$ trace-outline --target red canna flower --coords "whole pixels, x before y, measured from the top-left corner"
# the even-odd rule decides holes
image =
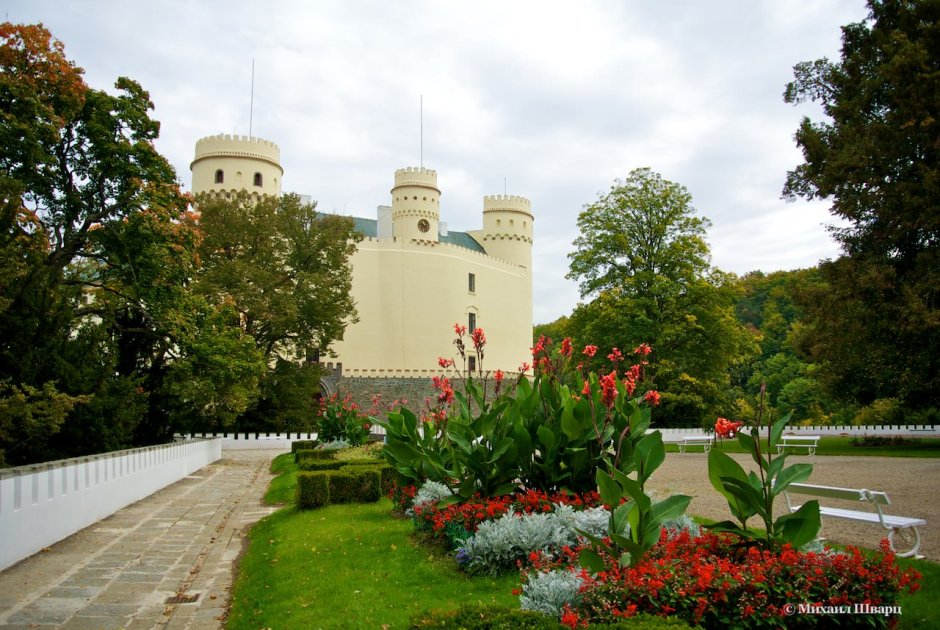
[[[608,408],[612,407],[617,394],[616,384],[617,382],[617,372],[615,370],[607,375],[601,377],[600,382],[602,393],[602,400]]]
[[[616,346],[612,351],[607,357],[612,363],[616,364],[623,360],[623,356],[619,350]]]
[[[446,369],[446,368],[454,366],[455,364],[453,359],[447,359],[439,356],[438,361],[440,367]]]
[[[572,353],[571,339],[566,337],[566,338],[562,340],[560,350],[561,354],[566,357],[570,357]]]
[[[586,345],[582,353],[590,357],[594,357],[597,351],[598,347],[595,345]]]
[[[658,406],[660,403],[660,394],[655,390],[648,390],[644,397],[644,400],[653,406]]]
[[[584,385],[582,391],[582,395],[589,395],[591,394],[591,390],[589,382],[585,380]]]
[[[634,353],[645,356],[650,354],[652,352],[652,348],[646,343],[641,343],[638,347],[634,349]]]

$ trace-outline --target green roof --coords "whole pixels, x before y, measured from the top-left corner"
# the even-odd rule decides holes
[[[484,248],[471,236],[467,232],[449,231],[447,235],[438,236],[440,242],[453,245],[481,253],[486,253]],[[357,217],[353,217],[355,229],[366,237],[377,238],[377,220]]]

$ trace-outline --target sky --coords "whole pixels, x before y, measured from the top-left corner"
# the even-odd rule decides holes
[[[188,191],[196,139],[219,133],[253,134],[280,145],[284,190],[312,196],[322,211],[374,218],[377,205],[389,204],[395,169],[420,165],[437,170],[443,220],[452,231],[480,229],[483,195],[510,193],[530,198],[536,223],[533,256],[534,323],[546,323],[571,312],[580,299],[576,281],[565,279],[580,211],[636,168],[647,167],[690,191],[697,214],[712,221],[708,234],[713,266],[737,274],[806,268],[840,253],[825,226],[836,224],[826,201],[785,201],[780,197],[787,173],[803,160],[792,138],[802,117],[823,118],[816,104],[784,104],[782,94],[796,63],[826,57],[838,61],[842,26],[867,17],[864,0],[560,1],[285,0],[275,3],[239,0],[0,0],[7,21],[44,24],[65,46],[67,56],[84,70],[88,84],[111,91],[119,75],[135,79],[149,92],[162,130],[157,144]]]

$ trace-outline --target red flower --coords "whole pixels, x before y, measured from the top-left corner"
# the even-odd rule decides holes
[[[623,357],[619,349],[615,347],[612,351],[607,357],[612,363],[616,364],[623,360]]]
[[[566,357],[570,357],[572,353],[571,339],[566,337],[566,338],[562,340],[560,350],[561,354]]]
[[[447,359],[439,356],[438,361],[440,367],[446,369],[446,368],[454,366],[455,364],[453,359]]]
[[[494,379],[496,382],[498,384],[502,382],[505,376],[505,375],[501,370],[497,369],[494,374]]]
[[[468,328],[464,325],[460,325],[459,323],[454,323],[454,329],[455,333],[459,338],[466,334]]]
[[[586,345],[582,353],[590,357],[594,357],[598,348],[596,345]]]
[[[525,373],[529,371],[531,367],[529,363],[525,362],[524,362],[519,366],[518,371],[521,373]]]
[[[612,407],[617,394],[616,384],[617,382],[617,372],[615,370],[607,375],[601,377],[600,382],[602,393],[602,399],[604,403],[608,408]]]
[[[653,406],[658,406],[660,403],[660,394],[655,390],[648,390],[644,397],[644,400]]]
[[[585,380],[584,385],[582,391],[582,395],[589,395],[591,394],[591,390],[589,382]]]
[[[641,343],[638,347],[634,349],[634,353],[645,356],[650,354],[652,352],[652,348],[646,343]]]
[[[472,333],[472,339],[475,350],[479,353],[486,344],[486,340],[484,332],[482,328],[476,328]]]

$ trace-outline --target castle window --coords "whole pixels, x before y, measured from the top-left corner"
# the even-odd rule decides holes
[[[474,331],[476,328],[476,314],[472,312],[468,314],[468,328],[470,332]]]
[[[215,171],[215,183],[218,184],[224,183],[224,174],[223,170],[219,169]]]
[[[257,187],[261,187],[263,184],[262,174],[260,172],[256,172],[254,175],[253,185]]]
[[[470,293],[475,293],[475,273],[468,273],[468,289]]]
[[[468,369],[471,373],[476,371],[476,357],[474,356],[469,356],[468,359]]]

